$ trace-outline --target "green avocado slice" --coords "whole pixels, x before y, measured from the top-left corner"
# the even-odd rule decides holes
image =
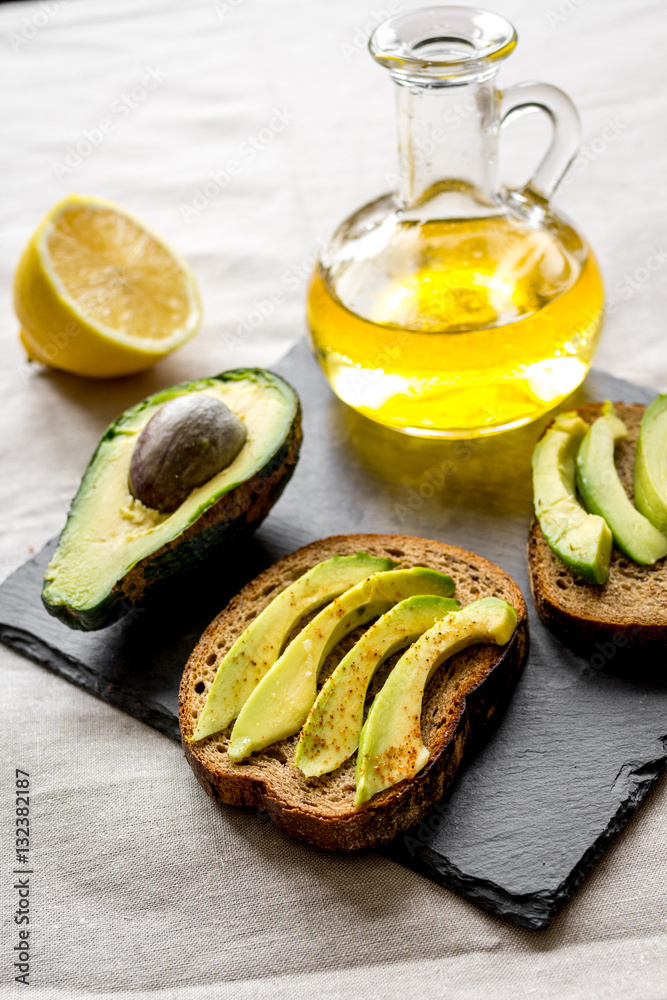
[[[660,396],[649,405],[642,419],[635,460],[634,479],[635,504],[640,512],[663,534],[667,534],[667,393]]]
[[[535,513],[549,547],[574,573],[592,583],[601,584],[608,579],[613,536],[606,522],[602,517],[586,512],[576,498],[575,481],[575,464],[577,451],[587,431],[587,424],[574,410],[558,415],[535,447],[532,460],[534,501]]]
[[[590,427],[577,453],[577,485],[588,510],[605,518],[613,535],[616,545],[631,559],[639,564],[650,565],[667,555],[667,538],[645,517],[632,504],[619,478],[614,461],[615,444],[627,436],[627,428],[615,413],[612,405],[606,402],[602,414]]]
[[[300,404],[296,392],[281,377],[263,369],[234,369],[214,377],[172,386],[152,395],[123,413],[104,433],[87,468],[71,505],[65,526],[45,575],[42,599],[47,611],[74,629],[91,630],[107,626],[142,600],[148,591],[166,579],[189,568],[227,542],[257,526],[280,495],[294,469],[301,439]],[[174,512],[166,513],[145,506],[130,493],[129,473],[136,443],[150,420],[167,403],[185,394],[201,394],[223,403],[242,421],[247,433],[245,443],[229,465],[190,493]]]
[[[332,771],[352,755],[357,748],[362,725],[364,704],[369,683],[377,667],[393,653],[411,643],[444,616],[460,609],[459,601],[435,596],[414,596],[401,602],[383,615],[359,640],[338,665],[321,690],[303,728],[296,748],[295,763],[309,778]]]
[[[356,790],[355,805],[359,806],[379,792],[405,779],[411,778],[427,764],[429,754],[423,743],[421,725],[423,695],[428,682],[438,666],[446,659],[473,644],[490,643],[504,645],[510,640],[517,626],[517,613],[513,607],[501,599],[491,597],[481,599],[446,617],[419,638],[398,661],[373,703],[361,732],[356,767]]]
[[[301,728],[316,698],[318,673],[327,655],[342,638],[359,626],[382,614],[399,601],[417,594],[451,595],[455,584],[448,575],[418,567],[407,570],[396,570],[374,574],[336,599],[322,611],[301,631],[259,683],[242,708],[232,731],[228,752],[232,760],[239,761],[265,746],[294,734]]]
[[[277,660],[288,635],[303,617],[319,606],[335,598],[374,573],[392,568],[396,564],[388,558],[371,556],[361,552],[351,556],[335,556],[316,565],[275,597],[239,637],[220,663],[191,739],[197,741],[223,729],[238,715],[245,702],[262,678]]]

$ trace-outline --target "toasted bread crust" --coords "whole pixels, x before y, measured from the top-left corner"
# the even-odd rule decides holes
[[[275,824],[297,838],[327,849],[353,850],[387,842],[420,821],[448,789],[467,749],[481,736],[493,717],[507,703],[527,653],[528,633],[526,606],[518,586],[499,567],[471,553],[437,542],[396,535],[342,535],[315,542],[283,558],[246,586],[207,629],[186,665],[180,690],[179,709],[184,752],[201,784],[212,798],[227,804],[257,807],[268,812]],[[321,778],[307,778],[292,764],[296,736],[270,746],[237,765],[225,753],[231,728],[195,744],[188,741],[221,658],[253,616],[259,613],[277,591],[315,564],[335,554],[347,555],[359,550],[392,557],[401,568],[420,565],[450,573],[457,585],[456,595],[464,604],[483,596],[500,596],[515,606],[519,619],[516,632],[506,647],[477,646],[452,657],[449,669],[439,669],[425,691],[422,721],[425,743],[430,753],[428,764],[418,775],[380,793],[360,808],[354,808],[354,758]],[[354,632],[327,658],[321,681],[360,634]],[[377,686],[384,675],[381,668],[374,682]],[[391,667],[400,653],[387,662]]]
[[[612,554],[609,579],[605,585],[590,584],[576,577],[549,548],[538,522],[534,518],[529,531],[527,553],[531,591],[538,615],[547,627],[564,642],[573,648],[588,651],[594,650],[598,644],[612,642],[619,651],[640,649],[652,654],[667,647],[667,559],[661,560],[653,566],[641,566],[634,563],[614,547]],[[614,403],[615,409],[628,428],[628,437],[617,446],[616,458],[619,475],[629,496],[633,499],[634,459],[641,421],[646,407],[640,404]],[[602,403],[590,403],[577,408],[579,415],[590,425],[601,413]]]

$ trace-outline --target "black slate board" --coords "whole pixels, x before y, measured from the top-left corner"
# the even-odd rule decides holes
[[[457,544],[497,562],[517,580],[530,602],[525,563],[526,533],[531,511],[530,453],[545,421],[494,439],[465,442],[430,442],[391,434],[343,406],[331,394],[303,342],[276,368],[299,390],[304,408],[304,448],[293,482],[254,539],[227,552],[160,599],[106,630],[88,634],[72,632],[44,612],[39,598],[41,581],[53,542],[0,586],[0,641],[177,740],[177,691],[183,664],[204,627],[237,589],[278,556],[326,534],[367,531],[416,534]],[[621,656],[612,646],[587,661],[566,650],[532,615],[530,657],[509,709],[486,745],[467,763],[449,797],[409,836],[398,839],[384,852],[395,860],[450,888],[484,908],[527,928],[545,928],[649,791],[667,764],[667,680],[647,673],[640,663],[620,664]],[[594,371],[573,400],[610,398],[630,402],[649,402],[654,392]]]

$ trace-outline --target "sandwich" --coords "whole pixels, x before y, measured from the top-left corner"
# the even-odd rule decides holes
[[[533,457],[535,516],[529,531],[528,548],[529,577],[535,606],[544,624],[565,643],[579,650],[638,651],[651,655],[665,650],[667,638],[667,396],[661,396],[649,407],[637,404],[590,403],[556,417],[538,442]]]
[[[528,641],[527,609],[519,587],[502,569],[480,557],[443,543],[399,535],[340,535],[314,542],[281,559],[244,587],[203,633],[183,672],[179,703],[181,733],[185,755],[206,792],[222,804],[260,808],[286,833],[326,849],[352,850],[385,843],[420,821],[446,793],[468,751],[482,738],[507,703],[526,656]]]

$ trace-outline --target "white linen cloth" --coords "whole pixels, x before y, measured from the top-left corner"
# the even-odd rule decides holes
[[[43,0],[0,7],[2,217],[0,231],[2,576],[9,573],[60,529],[69,499],[100,433],[123,408],[161,386],[243,364],[271,365],[304,333],[304,295],[314,247],[347,213],[384,190],[395,161],[392,84],[365,52],[364,37],[384,11],[418,6],[413,2],[261,0]],[[44,998],[287,998],[408,997],[666,1000],[667,993],[667,786],[663,783],[546,934],[510,927],[428,881],[375,855],[331,856],[297,844],[252,814],[213,806],[196,783],[179,746],[0,646],[2,887],[1,997],[23,996],[10,968],[13,943],[13,768],[31,771],[33,864],[32,992]],[[664,178],[667,174],[664,67],[667,28],[660,0],[511,0],[488,2],[518,25],[520,45],[501,73],[506,84],[537,78],[560,85],[576,100],[582,114],[585,150],[559,200],[596,247],[614,306],[595,364],[619,376],[667,389],[664,319],[667,308]],[[54,202],[71,191],[109,196],[136,211],[190,259],[201,284],[205,309],[204,329],[192,343],[145,375],[101,384],[27,368],[17,338],[10,297],[13,268],[30,232]],[[503,135],[505,176],[527,176],[549,134],[546,122],[530,115]],[[255,308],[271,314],[253,328],[245,320]]]

